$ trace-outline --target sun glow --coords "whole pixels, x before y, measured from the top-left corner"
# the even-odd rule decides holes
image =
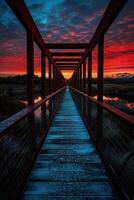
[[[68,80],[70,79],[74,71],[75,70],[70,70],[64,71],[66,70],[61,70],[62,73],[65,79]]]

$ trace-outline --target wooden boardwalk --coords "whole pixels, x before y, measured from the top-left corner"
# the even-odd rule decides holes
[[[69,89],[66,89],[58,111],[54,119],[50,128],[46,139],[39,154],[23,193],[22,198],[24,200],[71,200],[73,199],[78,200],[99,199],[106,200],[117,199],[113,192],[106,172],[98,154],[86,128],[77,110],[70,94]]]

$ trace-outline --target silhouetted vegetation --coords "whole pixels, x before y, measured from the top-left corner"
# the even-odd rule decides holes
[[[134,115],[134,77],[133,75],[129,76],[125,76],[125,74],[122,75],[124,76],[117,76],[117,78],[105,78],[104,81],[104,86],[103,84],[104,92],[104,101],[105,101],[110,104],[114,106],[127,113],[130,114]],[[97,79],[93,79],[92,82],[92,95],[93,97],[97,95]]]
[[[25,75],[16,75],[18,76],[10,77],[0,77],[0,121],[1,121],[7,118],[13,114],[25,108],[27,104],[27,76]],[[40,96],[41,96],[41,81],[39,77],[38,76],[34,76],[34,85],[35,99]],[[47,91],[46,92],[47,95],[48,91],[48,82],[46,79],[46,87],[45,87]]]
[[[1,121],[5,119],[15,113],[21,110],[26,107],[27,103],[27,76],[25,75],[16,75],[18,76],[10,77],[12,76],[6,77],[0,77],[0,121]],[[134,114],[134,110],[133,105],[131,109],[131,107],[125,106],[124,102],[133,103],[134,103],[134,76],[130,77],[122,76],[121,77],[113,78],[105,78],[104,81],[104,96],[109,97],[117,97],[121,99],[119,101],[107,100],[105,101],[108,103],[119,108],[120,109],[130,114]],[[41,96],[41,81],[39,77],[38,76],[34,76],[34,83],[35,99],[40,96]],[[92,82],[92,96],[96,96],[97,92],[97,79],[93,79]],[[46,86],[45,84],[46,92],[46,96],[48,93],[48,80],[46,80]]]

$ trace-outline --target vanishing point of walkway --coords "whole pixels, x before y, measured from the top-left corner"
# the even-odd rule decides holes
[[[25,188],[22,198],[24,200],[70,200],[74,199],[77,200],[100,199],[104,200],[106,199],[111,200],[116,198],[113,192],[106,172],[89,134],[81,118],[79,113],[76,108],[68,88],[67,88],[61,101],[60,107],[56,114],[48,133],[46,140],[45,140],[40,153],[33,168],[30,176]]]

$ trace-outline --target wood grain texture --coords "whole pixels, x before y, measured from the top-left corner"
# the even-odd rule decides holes
[[[27,183],[22,197],[23,200],[44,199],[116,199],[109,182],[107,174],[99,156],[84,124],[76,108],[68,89],[66,89],[62,101],[50,128],[46,139],[43,145],[40,153],[37,159]]]

